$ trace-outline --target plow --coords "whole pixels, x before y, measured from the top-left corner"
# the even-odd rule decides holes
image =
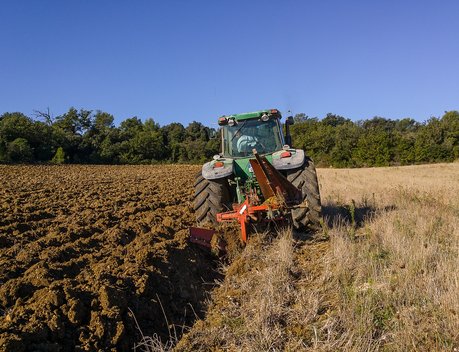
[[[245,245],[252,229],[258,229],[270,224],[289,224],[300,231],[317,230],[321,225],[321,212],[320,195],[315,168],[311,159],[305,155],[303,150],[292,148],[289,127],[294,121],[290,116],[285,123],[285,137],[280,123],[281,115],[277,109],[273,109],[249,113],[219,117],[219,125],[221,126],[222,152],[214,157],[212,161],[204,164],[196,179],[193,205],[198,226],[190,228],[189,242],[209,248],[216,231],[215,228],[219,223],[232,222],[240,223],[240,239]]]

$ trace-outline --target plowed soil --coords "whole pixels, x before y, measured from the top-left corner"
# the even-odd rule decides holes
[[[0,350],[17,351],[131,350],[140,337],[134,317],[145,334],[169,335],[168,325],[190,326],[197,316],[202,316],[204,301],[218,275],[213,257],[187,242],[188,227],[194,225],[191,203],[194,176],[200,166],[174,166],[0,166]]]

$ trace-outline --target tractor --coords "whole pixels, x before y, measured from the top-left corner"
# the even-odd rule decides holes
[[[205,163],[196,177],[194,185],[195,189],[193,205],[198,226],[214,226],[221,222],[230,221],[238,221],[241,226],[241,240],[246,243],[250,225],[258,226],[263,223],[287,221],[297,230],[318,230],[321,226],[321,202],[316,171],[313,161],[300,149],[293,149],[289,126],[294,123],[293,117],[288,117],[285,122],[285,135],[280,121],[282,117],[277,108],[253,112],[223,116],[218,119],[222,141],[220,154],[214,156],[212,161]],[[209,247],[214,231],[199,227],[190,229],[190,241]]]

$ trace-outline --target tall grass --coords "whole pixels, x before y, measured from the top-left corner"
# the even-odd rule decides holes
[[[331,246],[326,258],[328,272],[339,295],[327,324],[334,327],[322,333],[316,345],[325,350],[335,349],[364,351],[373,350],[387,350],[396,351],[419,350],[425,351],[440,350],[456,351],[459,347],[459,217],[459,169],[458,164],[410,168],[360,170],[363,177],[375,186],[366,190],[376,192],[379,201],[372,205],[373,211],[357,231],[355,237],[349,235],[354,227],[347,221],[336,221],[330,230]],[[341,182],[341,199],[348,198],[354,188],[348,184],[346,189]],[[369,205],[363,199],[356,208],[363,208]],[[376,184],[378,179],[387,181]],[[329,193],[337,192],[336,188]]]
[[[227,350],[254,350],[261,351],[279,349],[284,343],[284,333],[289,314],[288,308],[294,300],[295,290],[293,285],[294,277],[292,272],[294,265],[293,243],[291,231],[283,231],[279,236],[273,239],[271,235],[261,234],[251,238],[250,243],[241,255],[226,269],[226,279],[213,295],[213,302],[205,321],[201,321],[196,324],[191,333],[182,340],[178,346],[178,350],[206,350],[211,346],[217,347]]]
[[[307,241],[295,241],[288,230],[278,236],[260,235],[252,239],[244,252],[227,268],[225,281],[213,294],[206,319],[198,322],[178,344],[176,350],[232,350],[255,351],[303,350],[324,351],[459,351],[459,163],[411,167],[351,170],[319,169],[319,179],[326,218],[324,232]],[[325,237],[327,241],[318,240]]]

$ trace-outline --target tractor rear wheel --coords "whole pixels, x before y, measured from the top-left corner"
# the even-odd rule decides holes
[[[194,185],[195,191],[193,202],[193,206],[195,213],[198,226],[202,226],[206,224],[217,225],[216,217],[217,213],[225,211],[231,206],[231,201],[229,187],[227,178],[212,180],[205,179],[200,171],[196,176]]]
[[[299,169],[289,170],[286,178],[296,187],[302,191],[303,203],[306,199],[308,207],[295,209],[292,212],[293,225],[295,229],[305,230],[304,229],[320,230],[321,228],[322,217],[321,212],[321,204],[318,181],[315,167],[313,162],[309,157],[305,157],[304,163]]]

